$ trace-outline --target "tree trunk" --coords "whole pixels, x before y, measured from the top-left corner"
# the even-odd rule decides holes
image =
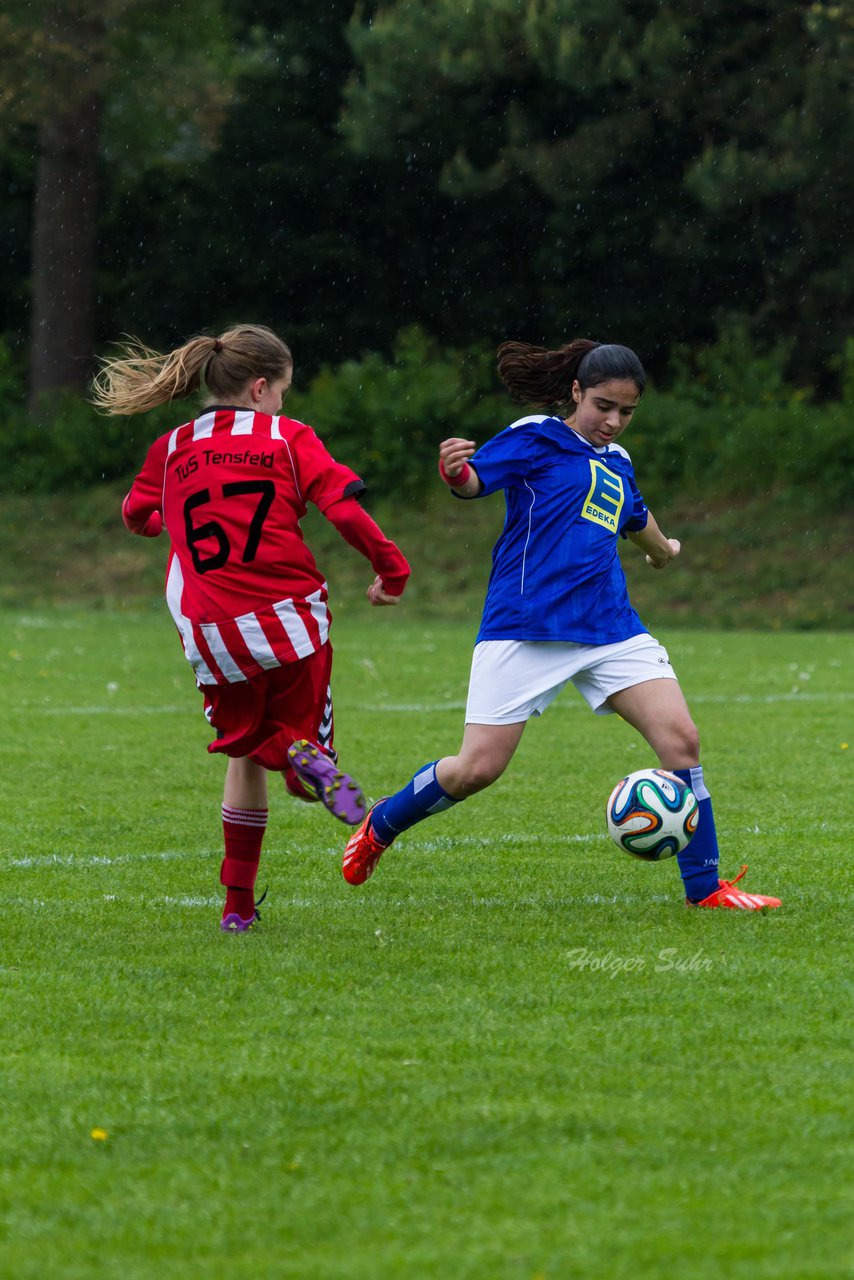
[[[97,218],[96,186],[100,131],[101,102],[96,83],[93,33],[79,27],[71,34],[81,55],[75,84],[56,84],[56,108],[42,124],[36,184],[32,249],[32,275],[29,408],[34,412],[45,394],[64,388],[83,390],[90,373],[94,347],[94,283]]]

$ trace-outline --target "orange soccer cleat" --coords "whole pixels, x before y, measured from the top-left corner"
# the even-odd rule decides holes
[[[346,881],[353,885],[359,885],[365,882],[372,874],[381,856],[388,846],[379,841],[372,829],[370,822],[371,814],[376,807],[375,804],[368,812],[361,824],[348,841],[343,855],[342,873]]]
[[[719,888],[703,900],[696,902],[686,898],[686,905],[693,907],[710,908],[726,908],[744,910],[760,910],[766,908],[776,908],[782,905],[780,899],[764,895],[747,893],[734,887],[745,874],[748,868],[745,863],[733,881],[719,880]]]

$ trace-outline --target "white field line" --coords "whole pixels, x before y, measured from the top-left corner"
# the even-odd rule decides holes
[[[799,702],[847,701],[854,700],[854,690],[842,690],[810,693],[793,690],[787,693],[760,695],[737,694],[733,695],[691,695],[690,703],[717,704],[743,704],[748,705]]]
[[[779,703],[800,702],[846,701],[854,700],[854,691],[842,691],[809,693],[792,691],[785,693],[761,695],[738,694],[704,695],[692,695],[689,703],[712,704],[763,705]],[[465,710],[466,702],[449,701],[439,703],[376,703],[356,708],[360,714],[368,713],[399,712],[434,713],[449,710]],[[567,700],[562,700],[557,705],[566,710],[586,712],[587,708],[583,702],[571,699],[571,695]]]
[[[459,896],[440,898],[422,895],[382,900],[382,909],[391,913],[407,910],[434,912],[444,906],[475,911],[512,911],[521,907],[538,909],[613,906],[632,908],[659,905],[681,910],[683,895],[677,879],[671,893],[594,893],[534,896],[526,895],[487,898]],[[268,911],[260,928],[283,923],[287,926],[288,913],[298,911],[322,911],[326,917],[349,915],[377,907],[369,893],[349,894],[345,897],[325,896],[280,895],[272,891],[261,912]],[[222,908],[223,896],[128,894],[109,894],[93,901],[111,901],[147,911],[152,905],[211,912],[213,930]],[[24,907],[30,910],[49,910],[52,915],[91,909],[91,898],[87,904],[71,899],[47,899],[8,894],[0,896],[0,903]],[[823,895],[820,900],[805,886],[788,888],[784,898],[784,909],[803,905],[814,915],[817,903],[832,902],[835,906],[854,903],[854,896],[846,894]],[[392,915],[388,933],[382,928],[382,942],[394,942],[394,919]],[[376,922],[376,916],[372,915],[370,929]]]
[[[673,894],[605,894],[597,893],[534,896],[530,895],[508,896],[440,898],[412,895],[383,903],[383,907],[393,910],[412,909],[434,910],[443,904],[490,910],[514,909],[521,906],[541,908],[545,905],[634,905],[650,903],[672,904],[681,901],[681,891],[675,883]],[[349,912],[370,906],[370,898],[363,894],[354,894],[344,897],[271,894],[264,906],[270,909],[323,910],[327,912]],[[123,892],[99,895],[95,900],[147,907],[155,905],[196,909],[222,909],[222,895],[156,895]],[[21,895],[2,895],[0,902],[14,903],[36,908],[78,910],[88,905],[71,899],[58,900],[26,897]]]
[[[166,906],[192,907],[222,907],[223,897],[219,895],[202,896],[198,895],[181,895],[175,896],[165,895],[161,897],[156,897],[151,900]],[[116,899],[119,895],[113,895]]]
[[[56,854],[34,855],[8,859],[4,865],[18,869],[54,867],[82,867],[128,865],[145,861],[198,860],[202,857],[221,857],[221,852],[197,854],[189,854],[185,851],[163,851],[159,852],[146,852],[135,854],[99,855]]]
[[[383,910],[393,911],[409,909],[433,911],[443,906],[481,910],[512,910],[522,907],[588,906],[615,905],[682,904],[683,892],[677,876],[671,893],[575,893],[511,894],[484,897],[464,894],[439,896],[411,894],[381,901]],[[321,910],[328,914],[350,913],[377,908],[370,892],[339,894],[337,890],[327,895],[310,895],[282,892],[272,888],[263,908],[280,918],[287,910]],[[221,911],[223,899],[222,894],[199,895],[156,895],[148,893],[121,892],[98,895],[95,900],[149,908],[153,905]],[[0,902],[56,911],[89,909],[92,899],[87,900],[31,898],[21,894],[0,895]],[[784,905],[806,902],[813,908],[816,898],[810,886],[804,885],[787,889]],[[834,893],[832,900],[836,905],[854,901],[854,894]]]
[[[18,704],[30,713],[61,716],[66,715],[80,716],[115,715],[123,716],[177,714],[185,713],[193,708],[192,701],[181,705],[150,706],[132,705],[47,706],[31,703]]]
[[[574,833],[540,835],[529,831],[491,836],[458,835],[421,839],[406,836],[405,854],[451,854],[464,849],[488,850],[508,846],[541,846],[548,849],[577,845],[610,845],[610,837],[605,833]],[[194,853],[174,850],[152,852],[105,854],[63,854],[29,855],[4,859],[3,867],[15,869],[114,866],[126,866],[146,862],[162,862],[182,860],[189,862],[212,861],[221,858],[221,849],[212,849]],[[276,861],[286,859],[290,867],[298,868],[299,848],[285,846],[285,839],[297,846],[305,843],[305,837],[280,836],[272,828],[265,851],[265,859]],[[733,835],[779,841],[787,836],[787,828],[778,826],[765,830],[756,825],[734,829],[723,829],[721,837],[724,842]],[[333,859],[340,858],[344,843],[313,850]],[[854,824],[833,824],[834,831],[841,835],[851,830]],[[830,829],[831,823],[821,824],[821,829]]]
[[[120,853],[115,855],[99,854],[65,854],[27,855],[6,860],[5,865],[17,869],[59,867],[82,867],[128,865],[146,861],[167,861],[178,860],[197,861],[221,856],[221,851],[206,851],[198,855],[178,851]],[[441,837],[431,840],[407,840],[407,849],[423,851],[429,853],[446,852],[459,847],[487,848],[509,844],[534,844],[544,842],[544,838],[526,832],[515,836],[506,833],[493,838],[469,836]],[[552,844],[604,843],[610,838],[603,834],[569,834],[549,837],[547,843]],[[290,856],[280,846],[274,832],[269,839],[265,852],[269,857]],[[343,844],[325,848],[322,852],[337,859],[343,850]]]
[[[152,715],[166,715],[186,713],[194,708],[190,699],[185,704],[154,706],[113,704],[68,705],[46,705],[28,699],[16,704],[16,709],[47,716]],[[833,692],[795,692],[761,695],[743,694],[691,695],[690,704],[747,706],[792,703],[846,702],[854,700],[854,690],[840,690]],[[377,703],[350,706],[343,700],[338,704],[343,709],[360,714],[429,714],[465,710],[465,701],[450,700],[439,702]],[[559,708],[569,711],[587,712],[587,707],[580,701],[568,699],[560,701]]]
[[[23,615],[16,618],[10,625],[14,627],[37,629],[62,630],[82,629],[91,625],[91,619],[65,619],[53,618],[37,615]]]

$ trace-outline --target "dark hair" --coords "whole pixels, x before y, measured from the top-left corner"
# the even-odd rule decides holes
[[[560,348],[552,350],[520,342],[509,341],[501,344],[497,352],[498,375],[514,400],[545,408],[570,402],[573,382],[577,379],[583,390],[613,379],[632,380],[642,395],[646,384],[646,373],[637,355],[629,348],[614,344],[600,344],[587,339],[574,339]]]

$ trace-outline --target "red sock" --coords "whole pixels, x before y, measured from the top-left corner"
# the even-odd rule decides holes
[[[268,818],[268,810],[240,809],[223,804],[222,815],[225,849],[225,856],[221,866],[220,880],[227,890],[223,916],[235,913],[245,920],[251,919],[255,912],[254,891],[263,840]]]

